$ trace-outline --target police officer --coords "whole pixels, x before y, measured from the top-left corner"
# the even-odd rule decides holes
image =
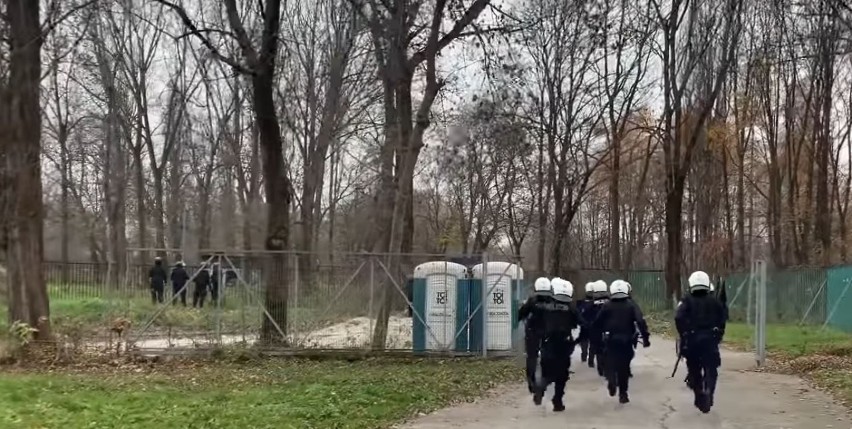
[[[690,376],[688,371],[687,373],[684,380],[688,388],[692,389],[692,386]],[[710,288],[709,291],[710,291],[710,295],[716,296],[715,291],[715,287],[711,280]],[[727,320],[727,308],[723,319]],[[683,300],[682,298],[678,303],[678,307],[682,304]]]
[[[638,326],[634,332],[632,344],[634,350],[638,348],[638,345],[641,334],[639,331]],[[628,286],[628,295],[627,300],[633,300],[632,291],[632,286],[629,282],[625,282]],[[628,374],[631,379],[633,376],[632,369],[630,369]]]
[[[204,263],[194,279],[195,286],[193,296],[193,307],[203,308],[204,303],[210,283],[210,273],[207,267],[206,263]]]
[[[593,325],[604,331],[606,376],[609,396],[615,396],[617,387],[619,398],[619,402],[623,404],[629,402],[628,390],[629,384],[630,365],[635,353],[631,343],[637,326],[643,339],[643,347],[650,347],[649,335],[646,322],[638,305],[627,297],[630,287],[628,283],[622,280],[615,280],[610,287],[610,301],[604,305]]]
[[[530,393],[534,393],[536,367],[537,366],[542,337],[544,332],[543,307],[536,305],[540,303],[547,303],[553,301],[553,296],[551,288],[551,281],[544,277],[539,277],[534,284],[534,292],[522,306],[518,309],[518,320],[524,321],[525,331],[526,376]]]
[[[594,282],[588,282],[585,286],[585,294],[582,300],[577,303],[577,307],[578,311],[581,315],[585,314],[593,302]],[[588,358],[589,345],[588,336],[588,327],[584,326],[581,326],[581,331],[587,331],[579,336],[584,339],[580,342],[581,354],[581,361],[586,362]]]
[[[550,383],[554,383],[553,410],[557,412],[565,411],[565,407],[562,400],[566,383],[569,377],[571,355],[575,346],[572,331],[580,325],[580,317],[573,302],[573,286],[570,282],[556,277],[551,283],[553,290],[553,301],[535,305],[543,310],[544,320],[544,334],[541,354],[542,376],[536,385],[533,400],[536,405],[540,405],[545,391]]]
[[[675,318],[675,323],[680,339],[681,355],[686,358],[688,373],[688,382],[694,393],[694,406],[704,413],[708,413],[713,405],[715,389],[718,377],[718,369],[721,364],[719,345],[724,335],[726,324],[724,304],[711,294],[711,284],[709,275],[702,271],[696,271],[688,277],[689,295],[685,296],[678,306]]]
[[[603,332],[597,327],[590,324],[587,328],[587,333],[589,345],[588,366],[595,369],[597,362],[597,371],[600,377],[605,376],[604,370],[603,351]],[[593,286],[593,298],[592,302],[581,315],[582,319],[588,323],[590,323],[598,318],[598,316],[604,305],[608,302],[609,296],[608,288],[606,282],[602,280],[597,280]]]
[[[154,266],[149,271],[149,278],[151,294],[153,304],[162,303],[163,301],[164,290],[167,277],[166,271],[162,264],[162,259],[159,257],[155,257]]]
[[[189,280],[189,276],[185,269],[185,265],[183,261],[178,261],[171,273],[171,279],[174,295],[180,295],[180,300],[183,306],[187,307],[186,296],[187,295],[186,288],[186,284]],[[173,300],[173,304],[177,305],[177,300]]]

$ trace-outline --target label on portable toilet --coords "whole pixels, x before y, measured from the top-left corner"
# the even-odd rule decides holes
[[[431,350],[440,350],[454,345],[456,320],[456,297],[455,277],[450,275],[432,274],[427,279],[426,310],[426,349]]]
[[[488,333],[488,348],[496,350],[511,350],[512,328],[511,305],[512,299],[510,288],[510,278],[507,276],[489,275],[487,287],[492,288],[487,298],[486,304]]]

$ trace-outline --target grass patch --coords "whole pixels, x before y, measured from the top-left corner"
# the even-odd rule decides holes
[[[87,337],[105,337],[116,319],[120,318],[129,320],[133,329],[140,329],[153,318],[162,305],[153,303],[147,289],[122,290],[96,289],[75,290],[52,285],[49,287],[51,316],[54,330],[61,333],[72,333]],[[264,318],[263,311],[257,300],[263,298],[263,293],[257,292],[252,296],[240,287],[229,287],[224,289],[219,308],[214,305],[208,293],[203,310],[191,308],[192,295],[191,290],[187,292],[188,308],[181,305],[169,306],[154,320],[148,333],[181,332],[191,333],[213,331],[218,319],[222,332],[250,332],[259,330]],[[288,330],[295,332],[310,331],[354,317],[355,313],[334,308],[326,314],[322,314],[327,305],[322,300],[302,299],[301,306],[288,309]],[[7,304],[0,300],[0,333],[8,330]],[[169,286],[164,294],[166,302],[173,297]]]
[[[766,336],[766,347],[768,352],[779,357],[788,358],[794,358],[814,354],[844,355],[852,354],[852,336],[844,332],[828,328],[822,329],[817,326],[807,326],[773,324],[767,325]],[[743,323],[728,323],[724,340],[725,344],[735,349],[742,350],[752,349],[754,342],[754,328]]]
[[[18,373],[3,375],[0,379],[0,428],[149,428],[154,427],[213,428],[384,428],[420,412],[429,412],[457,401],[471,400],[497,384],[522,379],[520,369],[510,361],[450,360],[397,361],[371,360],[352,363],[291,360],[265,360],[242,363],[219,363],[155,372],[138,369],[110,374],[74,374],[58,375]]]

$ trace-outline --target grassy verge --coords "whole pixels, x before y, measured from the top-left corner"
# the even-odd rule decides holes
[[[830,393],[846,406],[852,405],[852,335],[833,329],[822,329],[818,326],[806,326],[774,324],[767,326],[766,339],[766,348],[772,360],[765,369],[769,371],[791,374],[803,377],[819,388]],[[724,343],[731,348],[739,350],[753,350],[754,336],[754,328],[742,323],[729,323]]]
[[[852,353],[852,336],[843,332],[827,328],[823,330],[816,326],[779,325],[767,325],[766,336],[766,349],[775,359],[784,360],[818,354],[840,355]],[[753,349],[754,337],[754,328],[742,323],[728,323],[725,338],[725,344],[734,349],[741,350],[748,350]]]
[[[117,292],[104,291],[76,296],[51,286],[50,307],[54,331],[62,334],[85,337],[106,337],[117,319],[125,319],[130,322],[133,329],[140,329],[155,317],[162,305],[153,303],[147,290],[137,290]],[[191,333],[213,331],[218,320],[223,332],[245,332],[258,330],[264,317],[262,308],[257,302],[258,297],[250,295],[238,288],[228,288],[224,293],[222,302],[218,308],[213,304],[208,294],[204,309],[196,309],[179,305],[169,306],[154,319],[148,333],[183,332]],[[288,329],[294,332],[308,331],[346,320],[358,314],[346,309],[335,308],[324,314],[326,303],[316,300],[303,299],[300,308],[293,307],[288,310]],[[7,332],[7,307],[5,302],[0,301],[0,332]],[[172,295],[169,289],[164,296],[168,300]],[[192,295],[188,294],[188,300],[191,305]]]
[[[499,383],[521,379],[520,370],[513,362],[459,360],[327,362],[288,360],[265,360],[245,363],[194,364],[153,370],[144,367],[123,369],[112,373],[81,373],[64,375],[29,373],[4,374],[0,379],[0,428],[120,428],[125,429],[158,427],[211,428],[382,428],[421,412],[429,412],[455,402],[475,398]]]

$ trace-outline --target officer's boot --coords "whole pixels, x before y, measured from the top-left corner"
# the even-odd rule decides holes
[[[565,410],[565,407],[563,403],[562,399],[564,395],[565,382],[564,381],[560,382],[555,382],[555,389],[554,396],[552,401],[553,407],[553,412],[561,412]]]
[[[546,390],[548,384],[547,380],[542,376],[535,384],[533,395],[533,401],[535,405],[541,405],[544,394]]]
[[[617,390],[617,379],[616,374],[611,365],[607,365],[606,375],[607,387],[608,392],[610,397],[615,397]]]
[[[622,375],[619,374],[618,386],[619,394],[619,403],[624,404],[629,403],[628,388],[628,379],[630,378],[621,379]]]
[[[596,357],[597,365],[597,371],[600,377],[605,377],[605,367],[604,363],[606,358],[604,357],[602,353],[598,353]]]

